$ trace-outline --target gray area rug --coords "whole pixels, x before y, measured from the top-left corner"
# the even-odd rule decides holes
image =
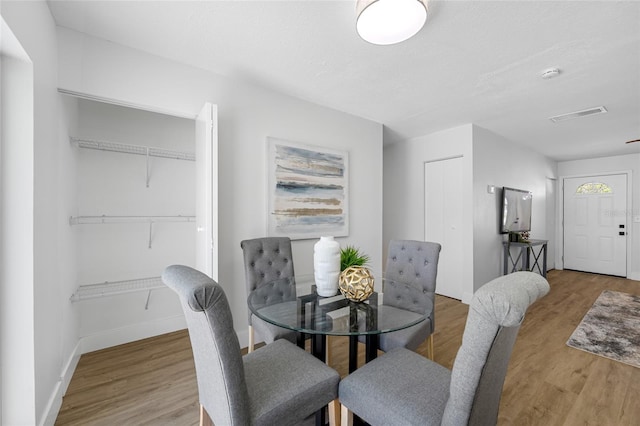
[[[571,336],[567,342],[568,346],[631,365],[640,368],[640,296],[619,292],[605,290],[600,295]]]

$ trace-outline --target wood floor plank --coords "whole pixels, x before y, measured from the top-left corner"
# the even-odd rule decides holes
[[[525,401],[518,401],[517,405],[523,407],[515,418],[511,419],[507,419],[504,413],[501,413],[501,422],[506,424],[517,425],[559,425],[563,423],[567,416],[569,411],[575,402],[577,395],[554,385],[544,381],[540,381],[537,387],[532,399]],[[508,399],[504,397],[505,402]],[[511,402],[513,405],[516,401]]]
[[[629,386],[627,369],[618,368],[618,363],[600,357],[593,363],[585,387],[590,392],[581,392],[571,410],[565,425],[618,425],[622,416],[622,409]]]
[[[551,287],[549,295],[534,304],[527,314],[514,348],[503,390],[498,422],[498,426],[525,425],[543,426],[618,425],[638,426],[640,417],[640,369],[568,347],[566,341],[602,291],[606,289],[640,295],[640,282],[625,279],[571,271],[550,271],[548,277]],[[154,425],[189,426],[199,424],[197,385],[188,333],[184,330],[82,355],[63,401],[56,425]],[[469,307],[453,299],[437,296],[434,342],[435,361],[450,369],[460,345]],[[348,340],[345,336],[330,339],[332,350],[332,366],[344,377],[348,370]],[[364,364],[364,349],[360,344],[359,365]],[[426,356],[427,347],[424,343],[416,351]]]
[[[640,397],[640,368],[635,368],[630,375],[628,379],[629,383],[629,387],[626,393],[624,402],[622,406],[622,411],[620,417],[620,425],[625,426],[637,426],[640,422],[640,404],[638,400]]]

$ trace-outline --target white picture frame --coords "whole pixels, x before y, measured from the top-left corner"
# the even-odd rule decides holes
[[[268,209],[267,227],[269,236],[286,236],[294,240],[318,238],[322,236],[344,237],[349,235],[349,161],[348,152],[298,143],[271,137],[267,137]]]

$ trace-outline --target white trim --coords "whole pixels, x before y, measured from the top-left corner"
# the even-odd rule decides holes
[[[168,317],[108,330],[81,337],[80,344],[82,354],[118,345],[135,341],[176,331],[187,328],[186,321],[183,315],[177,315]]]
[[[447,156],[439,158],[432,159],[426,160],[425,159],[424,164],[431,163],[448,160],[462,158],[466,155],[462,154],[458,154],[460,155],[455,155]],[[423,169],[424,171],[424,167],[423,165]]]
[[[236,331],[240,344],[241,348],[245,348],[248,347],[249,339],[249,337],[248,326],[241,331],[240,332]],[[258,343],[260,342],[260,338],[259,338],[256,333],[255,337],[258,339],[253,343]]]
[[[62,405],[63,397],[65,395],[76,368],[80,358],[80,341],[78,341],[61,373],[60,379],[56,384],[49,400],[41,417],[40,426],[52,426],[54,425]]]
[[[41,420],[38,424],[38,426],[53,426],[62,405],[62,399],[64,392],[62,389],[61,381],[59,380],[55,385],[51,396],[44,410]]]
[[[71,96],[82,99],[89,100],[120,106],[137,109],[145,111],[193,120],[197,119],[195,115],[185,112],[163,109],[155,106],[144,104],[140,104],[99,96],[74,91],[61,88],[58,88],[58,93]]]
[[[470,305],[471,302],[473,297],[473,293],[465,292],[463,292],[462,298],[461,302],[465,304]]]
[[[628,274],[627,279],[631,280],[640,281],[640,272],[632,272]]]
[[[67,362],[62,372],[61,377],[63,392],[63,396],[66,392],[81,356],[81,343],[82,342],[78,341]]]

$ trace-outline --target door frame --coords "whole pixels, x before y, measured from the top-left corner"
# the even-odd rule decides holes
[[[558,225],[558,219],[557,221],[559,207],[557,201],[559,189],[559,179],[555,177],[546,176],[545,181],[545,211],[546,215],[545,220],[546,224],[546,237],[549,242],[548,247],[548,253],[547,272],[552,269],[556,269],[557,260],[556,259],[562,255],[557,254],[559,246],[560,232],[563,232]],[[547,190],[550,185],[553,189],[553,194],[548,195]],[[549,203],[553,203],[551,207]],[[554,208],[551,211],[550,207]]]
[[[558,221],[559,225],[558,246],[558,251],[556,255],[556,269],[560,270],[564,270],[564,195],[565,179],[614,175],[626,175],[627,179],[627,211],[630,211],[630,207],[632,200],[633,189],[632,170],[622,170],[618,171],[601,172],[589,173],[583,173],[571,175],[563,175],[558,178],[562,189],[558,191]],[[626,266],[625,277],[628,277],[629,269],[632,259],[630,258],[632,250],[631,241],[629,237],[629,221],[627,221],[626,256]]]
[[[195,120],[196,132],[195,131],[196,173],[196,254],[195,267],[218,282],[218,276],[219,237],[218,230],[219,205],[218,200],[218,106],[210,102],[206,102]]]

